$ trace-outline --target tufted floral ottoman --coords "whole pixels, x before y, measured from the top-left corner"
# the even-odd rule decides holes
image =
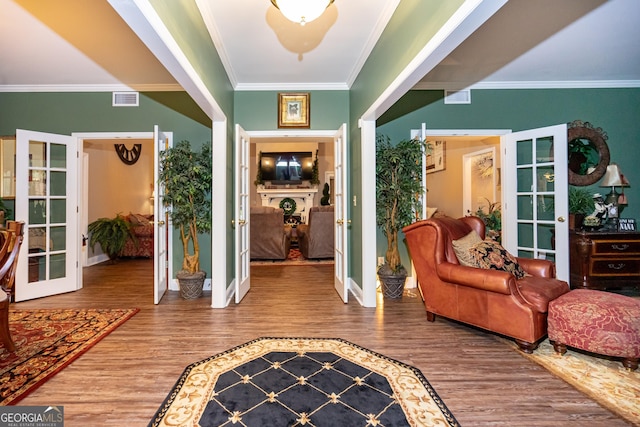
[[[603,355],[622,358],[624,367],[633,370],[637,369],[640,356],[640,300],[629,297],[603,291],[580,289],[575,289],[550,302],[548,310],[548,335],[557,353],[564,354],[568,346]]]

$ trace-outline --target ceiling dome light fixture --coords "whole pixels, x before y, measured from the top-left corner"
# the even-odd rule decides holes
[[[288,19],[303,26],[307,23],[312,21],[321,16],[328,6],[332,4],[335,0],[271,0],[271,3],[280,10],[283,15]]]

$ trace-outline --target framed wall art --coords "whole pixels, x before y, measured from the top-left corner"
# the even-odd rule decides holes
[[[310,93],[278,93],[278,128],[310,128]]]
[[[426,173],[432,173],[444,170],[445,168],[446,141],[439,141],[427,141],[426,169]]]

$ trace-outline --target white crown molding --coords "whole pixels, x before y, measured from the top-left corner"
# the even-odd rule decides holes
[[[365,63],[378,41],[382,33],[386,27],[399,4],[401,0],[389,0],[385,3],[385,7],[380,15],[378,20],[362,50],[347,79],[347,85],[349,88],[352,86]]]
[[[238,84],[234,89],[237,91],[308,91],[315,90],[319,91],[326,90],[349,90],[348,84],[336,82],[338,83],[252,83]]]
[[[214,14],[213,13],[210,6],[211,2],[208,0],[196,0],[196,5],[203,20],[218,54],[232,86],[235,88],[238,83],[237,78],[228,54],[224,46],[225,45],[213,19]]]
[[[414,90],[453,90],[472,89],[476,90],[483,89],[575,89],[606,88],[636,88],[640,87],[640,80],[596,80],[594,81],[513,81],[491,82],[480,82],[473,84],[457,82],[420,82],[413,87]]]
[[[215,99],[198,73],[194,68],[151,4],[148,0],[107,0],[115,10],[176,80],[208,116],[213,120],[222,121],[227,120],[224,112]]]
[[[87,85],[61,84],[59,85],[52,84],[48,85],[0,85],[0,92],[90,92],[118,92],[122,91],[149,92],[180,91],[185,91],[179,84],[145,84],[130,86],[122,84],[107,84]]]

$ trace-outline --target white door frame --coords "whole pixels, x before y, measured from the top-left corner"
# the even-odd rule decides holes
[[[290,130],[262,131],[245,131],[251,140],[252,143],[258,143],[260,138],[283,138],[287,143],[286,139],[305,138],[326,138],[328,143],[333,143],[337,133],[341,129],[331,130],[303,130],[294,129]],[[239,160],[235,158],[234,165],[235,170],[239,167]],[[348,276],[348,271],[345,271],[345,276]],[[345,176],[344,179],[347,180],[349,176]],[[348,289],[348,279],[346,279],[347,287]],[[240,190],[235,188],[236,193]],[[345,139],[348,139],[348,135],[346,135]],[[237,193],[234,197],[237,199]]]
[[[88,171],[85,171],[84,152],[84,140],[90,139],[93,140],[97,139],[110,140],[122,139],[124,142],[128,139],[143,139],[154,140],[154,135],[153,131],[147,132],[75,132],[70,135],[78,139],[79,163],[79,176],[84,178],[78,181],[78,194],[82,195],[82,200],[80,204],[80,216],[79,227],[83,227],[79,232],[79,236],[88,235],[86,227],[88,224],[88,196],[88,187],[85,179],[88,179]],[[170,280],[170,290],[179,290],[178,284],[173,278],[172,251],[173,253],[173,233],[168,233],[168,258],[169,260],[168,273]],[[78,253],[82,255],[82,239],[78,239],[80,247]],[[173,136],[173,132],[165,132],[165,134]],[[86,259],[81,260],[84,268]],[[153,168],[157,168],[156,164]]]

